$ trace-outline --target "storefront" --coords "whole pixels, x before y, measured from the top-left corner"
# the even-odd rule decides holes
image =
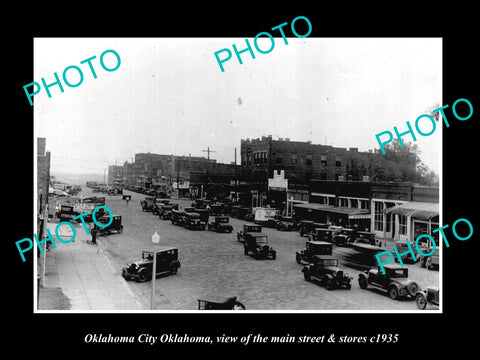
[[[367,209],[363,209],[322,204],[312,203],[306,203],[304,204],[297,204],[293,205],[296,214],[300,219],[311,220],[317,222],[346,227],[358,226],[359,230],[365,231],[370,229],[370,211]]]
[[[407,242],[414,243],[417,237],[423,234],[431,235],[438,244],[438,233],[431,232],[439,227],[439,203],[408,202],[385,209],[385,214],[390,216],[394,224],[393,238],[395,242]],[[431,246],[429,239],[425,238],[426,245]]]

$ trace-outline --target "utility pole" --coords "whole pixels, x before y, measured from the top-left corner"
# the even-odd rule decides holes
[[[234,188],[235,192],[235,202],[237,202],[238,196],[237,181],[238,183],[237,174],[237,149],[235,146],[235,163],[234,167],[235,175],[235,184]]]
[[[207,150],[202,150],[202,152],[207,152],[207,166],[206,171],[207,181],[206,188],[205,190],[209,191],[208,187],[209,179],[209,168],[210,152],[217,152],[209,149],[211,148],[207,147]]]

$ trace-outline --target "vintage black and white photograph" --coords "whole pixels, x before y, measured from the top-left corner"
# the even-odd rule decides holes
[[[442,107],[442,37],[335,37],[331,38],[299,37],[285,27],[286,38],[270,30],[272,37],[170,38],[73,38],[38,37],[34,39],[34,79],[26,90],[25,107],[34,102],[35,184],[36,233],[41,247],[34,246],[34,312],[230,312],[238,314],[247,312],[442,312],[442,243],[438,229],[442,224],[442,132],[446,131]],[[466,104],[458,104],[459,116],[465,116]]]

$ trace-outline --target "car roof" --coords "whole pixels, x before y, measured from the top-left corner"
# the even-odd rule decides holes
[[[331,255],[313,255],[311,256],[322,260],[332,259],[334,259],[338,260],[338,257]]]
[[[264,233],[260,232],[248,232],[247,231],[246,236],[247,234],[254,237],[259,237],[268,236]]]
[[[324,241],[317,241],[311,240],[307,240],[307,243],[310,243],[316,245],[332,245],[332,243]]]
[[[408,271],[408,268],[398,265],[384,265],[383,268],[385,269],[394,270],[407,269]]]
[[[178,248],[173,246],[156,246],[156,251],[157,253],[160,252],[172,250],[178,250]],[[148,253],[152,253],[153,255],[153,251],[151,250],[144,250],[141,252]]]

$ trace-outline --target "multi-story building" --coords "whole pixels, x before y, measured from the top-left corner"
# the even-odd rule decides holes
[[[309,185],[309,180],[345,180],[348,174],[347,170],[350,154],[359,154],[357,148],[346,149],[328,145],[314,144],[310,141],[292,141],[288,138],[275,140],[269,135],[261,138],[241,140],[241,160],[240,181],[250,184],[253,205],[261,205],[273,202],[278,207],[286,204],[286,199],[291,199],[299,201],[308,201]],[[279,178],[283,176],[283,181]]]

